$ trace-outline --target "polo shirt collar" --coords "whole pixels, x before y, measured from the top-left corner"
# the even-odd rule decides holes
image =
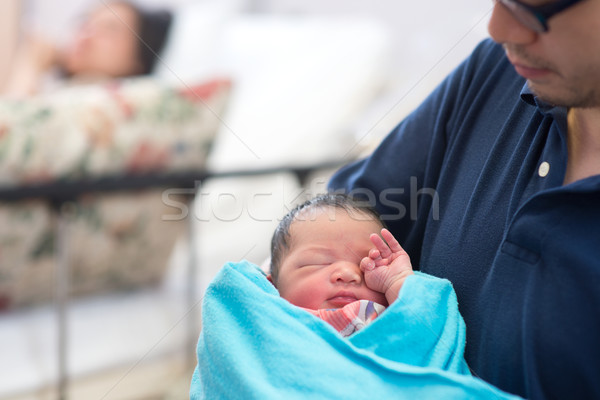
[[[554,114],[557,110],[561,110],[566,111],[565,107],[556,106],[552,104],[545,102],[537,97],[529,87],[528,83],[526,82],[521,90],[520,95],[521,99],[527,103],[534,106],[538,107],[542,113],[547,114]]]
[[[526,82],[521,90],[520,95],[522,100],[531,105],[535,106],[539,108],[541,112],[545,114],[552,113],[552,110],[557,109],[564,108],[562,107],[558,107],[549,103],[545,102],[537,97],[529,87],[528,83]]]
[[[562,131],[566,132],[566,123],[567,109],[564,107],[558,106],[545,102],[537,97],[529,87],[528,83],[526,81],[521,90],[520,95],[521,99],[528,104],[537,107],[542,114],[547,115],[551,115],[558,123]]]
[[[523,86],[521,90],[520,95],[521,99],[527,103],[534,106],[537,106],[535,96],[529,87],[527,81]]]

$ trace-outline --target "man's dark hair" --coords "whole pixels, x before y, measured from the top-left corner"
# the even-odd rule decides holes
[[[348,213],[357,212],[367,216],[380,223],[385,228],[385,224],[381,220],[377,211],[365,201],[360,201],[347,195],[338,193],[327,193],[313,198],[297,206],[288,213],[280,222],[273,235],[271,243],[271,266],[270,271],[273,283],[277,285],[279,270],[282,260],[286,254],[290,247],[290,228],[292,224],[298,217],[303,212],[320,208],[329,208],[342,209]]]

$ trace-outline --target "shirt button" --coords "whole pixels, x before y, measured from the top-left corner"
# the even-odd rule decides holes
[[[541,163],[538,170],[538,173],[540,177],[546,177],[548,174],[550,169],[550,165],[549,163],[544,161],[544,162]]]

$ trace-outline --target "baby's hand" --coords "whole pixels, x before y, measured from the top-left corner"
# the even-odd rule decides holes
[[[375,233],[371,234],[370,239],[375,247],[369,251],[369,255],[361,260],[360,267],[364,273],[365,283],[370,289],[384,293],[389,304],[396,300],[400,289],[407,276],[413,274],[412,266],[409,257],[389,230],[385,229],[380,230],[382,238]]]

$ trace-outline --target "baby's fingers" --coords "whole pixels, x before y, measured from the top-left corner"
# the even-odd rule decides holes
[[[368,256],[363,258],[360,263],[361,270],[366,271],[372,270],[376,267],[383,265],[387,263],[387,259],[382,259],[379,250],[375,249],[370,249]]]
[[[371,242],[373,243],[380,254],[380,257],[384,258],[388,258],[392,253],[392,252],[386,243],[379,235],[375,234],[371,234],[370,237]]]
[[[402,253],[406,252],[404,250],[396,239],[390,231],[384,228],[381,232],[382,237],[384,238],[392,252],[395,253],[402,252]]]
[[[372,271],[376,266],[375,261],[369,257],[365,257],[361,259],[360,266],[361,271],[365,272],[368,271]]]
[[[380,251],[374,248],[369,251],[368,257],[372,259],[372,260],[376,260],[381,258],[381,256]]]
[[[384,265],[388,265],[389,261],[389,258],[382,258],[380,251],[374,248],[369,251],[369,253],[368,257],[372,260],[374,261],[376,267],[382,266]]]

